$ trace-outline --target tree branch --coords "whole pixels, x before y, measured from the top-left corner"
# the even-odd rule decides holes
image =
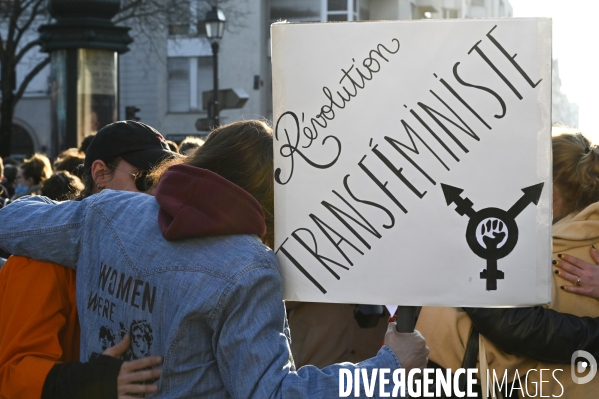
[[[9,27],[6,40],[7,46],[5,50],[10,52],[14,52],[14,48],[9,48],[9,44],[14,43],[14,33],[17,26],[17,22],[22,14],[23,10],[21,6],[20,0],[15,0],[10,4],[12,4],[12,8],[10,12]]]
[[[25,22],[22,26],[18,26],[16,23],[17,36],[14,40],[17,46],[21,39],[24,32],[27,31],[33,22],[38,16],[40,13],[39,7],[44,3],[44,0],[36,0],[27,6],[32,8],[29,16]]]
[[[5,44],[3,36],[1,30],[0,31],[0,58],[3,58],[5,54]]]
[[[25,9],[26,9],[32,5],[35,1],[39,1],[37,0],[28,0],[30,1],[25,0],[23,4],[22,3],[22,8]]]
[[[126,2],[120,6],[119,14],[124,13],[130,10],[138,7],[142,4],[142,0],[131,0],[133,1]]]
[[[189,1],[183,0],[176,1],[134,0],[130,0],[122,5],[119,13],[112,21],[118,23],[126,21],[133,21],[133,24],[141,25],[145,22],[150,22],[148,17],[150,17],[154,23],[165,24],[171,19],[177,19],[189,17]]]
[[[35,47],[41,44],[41,42],[38,38],[38,40],[35,40],[28,43],[18,51],[14,58],[14,62],[16,66],[20,61],[23,56],[30,50]]]
[[[50,56],[49,56],[39,63],[26,75],[14,97],[13,105],[13,109],[18,102],[21,98],[25,91],[28,85],[37,74],[46,66],[50,63]]]

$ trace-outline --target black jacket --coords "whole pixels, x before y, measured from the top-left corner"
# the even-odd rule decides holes
[[[558,363],[570,363],[572,355],[576,350],[585,350],[599,360],[599,318],[581,317],[570,314],[563,313],[537,306],[538,307],[522,308],[493,309],[487,308],[464,308],[476,329],[501,349],[507,353],[529,357],[540,361]]]

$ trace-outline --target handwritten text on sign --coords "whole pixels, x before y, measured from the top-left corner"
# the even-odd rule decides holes
[[[549,287],[550,190],[542,188],[550,179],[550,22],[543,19],[492,20],[273,25],[273,55],[275,162],[276,252],[284,270],[286,299],[329,302],[462,306],[521,305],[548,302]],[[455,214],[444,185],[467,195],[463,200],[472,210]],[[517,213],[505,212],[523,197],[521,189],[535,191]],[[497,208],[470,228],[468,217],[477,214],[484,215]],[[464,238],[478,234],[481,249],[473,252],[473,238]],[[496,253],[503,259],[498,271]]]

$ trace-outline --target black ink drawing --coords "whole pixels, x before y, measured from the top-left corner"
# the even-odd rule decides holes
[[[116,337],[112,330],[107,326],[101,326],[100,329],[99,334],[99,338],[101,345],[103,351],[115,345],[115,339]]]
[[[131,348],[133,355],[134,359],[139,359],[145,357],[150,356],[150,352],[153,339],[153,332],[151,327],[149,323],[145,321],[133,321],[130,331],[131,337]]]
[[[518,240],[518,229],[515,219],[531,202],[537,205],[543,188],[544,182],[522,189],[524,194],[507,212],[497,208],[486,208],[475,212],[472,207],[473,203],[467,198],[461,198],[462,189],[447,185],[441,184],[447,205],[456,204],[455,210],[461,216],[466,215],[470,218],[466,231],[466,240],[471,250],[478,256],[487,261],[487,266],[480,274],[480,279],[486,279],[486,287],[488,291],[497,290],[497,279],[504,279],[504,272],[497,269],[497,260],[506,257],[514,248]]]
[[[134,360],[133,354],[131,348],[130,346],[121,357],[123,361],[127,361]],[[123,340],[128,331],[127,330],[124,323],[123,322],[119,322],[119,328],[120,328],[119,332],[119,336],[120,340]]]
[[[131,342],[130,346],[121,357],[123,360],[128,361],[150,356],[151,348],[153,341],[153,330],[149,322],[145,320],[134,320],[131,325],[128,331],[123,322],[119,322],[119,330],[118,334],[119,340],[123,340],[126,334],[130,333]],[[102,348],[104,350],[115,345],[115,340],[116,336],[110,328],[106,326],[102,326],[100,329],[99,337]]]

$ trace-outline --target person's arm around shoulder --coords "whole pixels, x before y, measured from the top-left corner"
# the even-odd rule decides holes
[[[587,351],[599,358],[599,318],[581,317],[538,306],[529,308],[496,309],[464,308],[478,331],[489,339],[505,352],[530,357],[537,360],[558,363],[570,363],[572,354],[579,349]],[[570,293],[599,298],[599,267],[567,254],[558,255],[558,260],[552,262],[556,269],[555,276],[564,280],[563,290]],[[599,253],[591,247],[590,254],[595,263],[599,263]]]
[[[121,398],[126,398],[125,393],[155,392],[157,387],[153,385],[142,385],[137,383],[155,378],[160,374],[160,369],[140,370],[161,363],[161,358],[151,357],[124,363],[116,358],[129,346],[128,336],[123,342],[105,351],[105,356],[100,356],[96,362],[78,363],[78,324],[73,296],[70,300],[70,291],[74,293],[75,273],[59,265],[36,261],[32,259],[13,255],[0,272],[0,370],[0,398],[41,398],[45,399],[90,398],[106,399]],[[70,348],[62,347],[68,342]]]
[[[56,263],[75,269],[80,248],[85,219],[89,207],[102,193],[79,201],[67,201],[58,203],[41,196],[30,196],[16,201],[0,210],[0,247],[10,253],[29,257],[34,259]]]
[[[599,254],[595,249],[590,249],[590,255],[596,264],[591,264],[581,259],[565,254],[558,254],[558,260],[554,262],[555,267],[561,270],[556,270],[556,276],[564,280],[564,284],[560,286],[561,289],[570,293],[587,296],[597,299],[599,299],[599,265]]]
[[[572,354],[578,350],[586,350],[599,359],[599,318],[579,317],[539,306],[530,308],[503,308],[499,309],[485,308],[463,308],[477,330],[501,349],[507,353],[529,357],[540,361],[565,364],[570,363]]]
[[[123,341],[108,349],[88,362],[72,362],[57,364],[50,370],[44,384],[41,399],[130,399],[139,394],[153,393],[158,391],[158,385],[144,383],[154,380],[160,376],[161,369],[151,368],[162,363],[162,358],[158,356],[153,356],[125,362],[119,359],[129,347],[131,342],[129,334],[125,334]]]

